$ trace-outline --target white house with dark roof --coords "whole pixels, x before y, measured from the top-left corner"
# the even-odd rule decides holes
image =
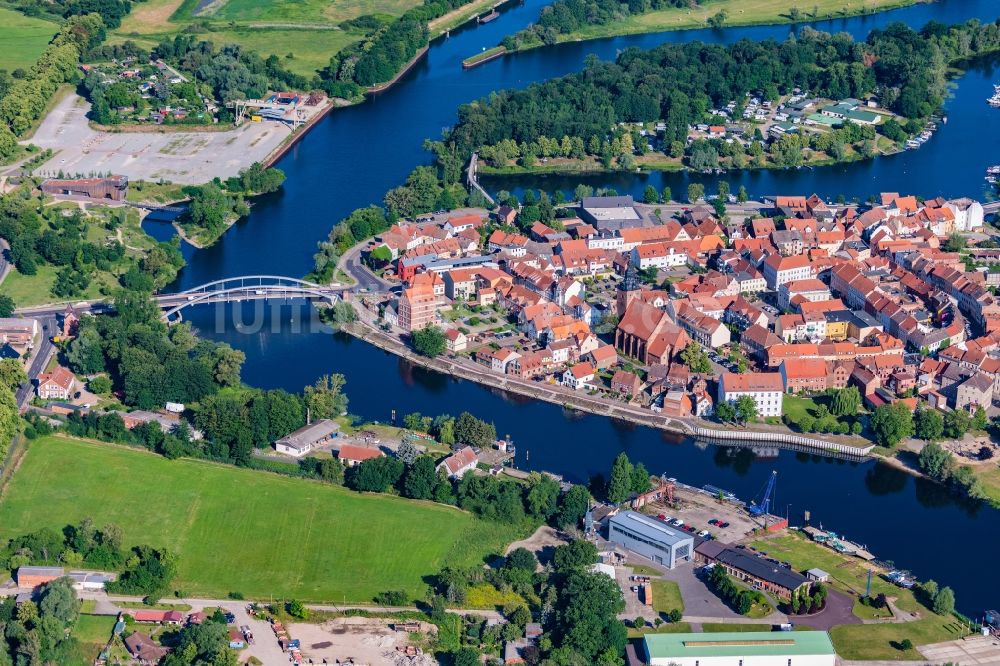
[[[297,457],[301,457],[338,436],[339,426],[336,422],[326,419],[318,419],[276,441],[274,445],[277,452]]]

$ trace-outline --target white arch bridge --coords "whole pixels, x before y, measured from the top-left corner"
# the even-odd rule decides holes
[[[248,300],[272,300],[310,299],[326,302],[331,305],[336,302],[343,287],[335,287],[328,285],[322,285],[297,278],[269,275],[256,275],[227,278],[207,283],[182,292],[171,294],[160,294],[155,297],[163,311],[163,319],[171,323],[178,321],[182,318],[181,311],[190,306],[214,303],[237,302]]]

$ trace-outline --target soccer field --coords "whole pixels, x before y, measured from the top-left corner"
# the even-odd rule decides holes
[[[174,586],[185,594],[220,598],[237,591],[251,598],[295,598],[308,601],[369,602],[376,593],[400,588],[419,598],[427,587],[422,578],[448,566],[472,566],[520,536],[512,528],[482,520],[451,507],[386,496],[361,494],[326,484],[191,460],[171,461],[149,453],[101,443],[48,436],[33,442],[0,502],[0,538],[8,538],[46,527],[57,529],[90,516],[99,526],[112,521],[122,527],[127,545],[146,543],[167,547],[179,556],[179,573]]]

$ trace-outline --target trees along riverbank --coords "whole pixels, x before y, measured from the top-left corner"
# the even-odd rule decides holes
[[[576,41],[632,34],[713,27],[763,25],[825,20],[875,13],[914,4],[915,0],[877,0],[848,7],[838,0],[818,0],[807,10],[791,7],[781,0],[723,0],[714,2],[679,0],[634,1],[624,4],[602,0],[558,0],[542,10],[536,23],[515,34],[504,38],[501,44],[510,52],[570,41]]]
[[[805,28],[796,40],[755,42],[744,40],[728,46],[698,43],[666,44],[649,51],[625,50],[613,64],[589,58],[584,71],[534,85],[522,90],[504,90],[459,109],[459,121],[445,139],[464,155],[478,150],[488,165],[503,167],[515,158],[521,166],[532,167],[544,158],[598,159],[603,167],[634,171],[648,141],[634,124],[661,123],[657,138],[662,145],[661,154],[700,169],[802,165],[804,148],[824,153],[828,161],[855,159],[855,154],[874,154],[875,129],[848,123],[841,129],[814,136],[803,146],[803,138],[789,133],[765,148],[760,138],[748,140],[745,145],[717,140],[687,142],[690,127],[710,120],[709,111],[735,100],[742,106],[747,93],[762,92],[764,99],[776,100],[797,88],[826,99],[877,97],[880,105],[898,115],[904,122],[888,121],[880,126],[888,141],[898,141],[923,127],[923,120],[940,108],[947,92],[948,65],[1000,49],[1000,27],[972,22],[957,26],[930,23],[919,33],[900,23],[873,32],[861,43],[844,34],[831,35]]]

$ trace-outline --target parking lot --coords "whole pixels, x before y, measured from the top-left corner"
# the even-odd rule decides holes
[[[34,172],[38,175],[108,173],[121,174],[135,180],[163,180],[183,184],[201,184],[218,177],[225,178],[237,175],[239,171],[254,162],[263,161],[292,133],[289,127],[279,122],[246,122],[242,126],[223,131],[209,128],[203,131],[165,131],[151,125],[149,131],[116,133],[94,130],[88,123],[89,103],[74,93],[60,101],[45,118],[30,142],[55,152],[55,156]]]
[[[690,526],[695,529],[695,534],[705,530],[714,538],[727,543],[736,543],[749,535],[754,528],[760,526],[742,508],[730,502],[720,502],[717,498],[701,493],[679,488],[675,492],[675,498],[679,508],[673,508],[660,504],[649,505],[651,514],[655,516],[662,515],[666,518],[674,518],[684,522],[684,527]],[[716,524],[709,523],[716,520]]]

